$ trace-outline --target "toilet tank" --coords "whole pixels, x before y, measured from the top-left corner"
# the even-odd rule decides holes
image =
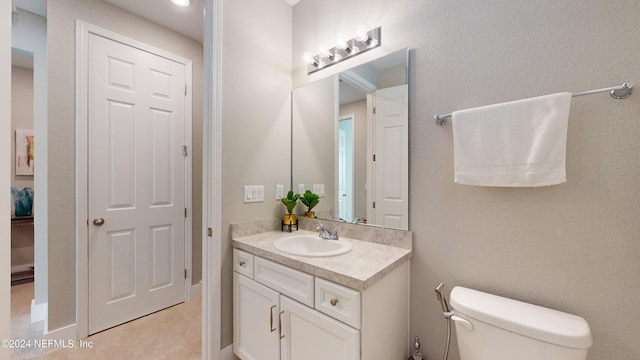
[[[454,314],[452,318],[456,327],[456,333],[461,360],[586,360],[588,348],[592,345],[592,338],[589,326],[585,319],[578,316],[527,303],[461,287],[455,287],[450,294],[450,301]]]

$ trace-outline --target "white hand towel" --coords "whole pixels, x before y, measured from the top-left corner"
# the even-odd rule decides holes
[[[566,182],[566,144],[568,121],[572,94],[566,92],[452,112],[452,121],[454,144],[454,181],[459,184],[507,187],[532,187],[552,185]]]

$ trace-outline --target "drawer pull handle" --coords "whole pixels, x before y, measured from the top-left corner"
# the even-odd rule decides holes
[[[276,306],[277,305],[272,305],[270,309],[270,332],[273,332],[277,330],[277,329],[273,327],[273,310]]]
[[[337,305],[338,301],[338,299],[337,298],[333,298],[330,300],[330,304],[335,307]]]
[[[284,314],[284,311],[281,311],[279,314],[279,323],[280,335],[280,339],[282,339],[286,336],[283,334],[282,333],[282,314]]]
[[[244,260],[240,260],[239,263],[240,266],[243,267],[244,267],[246,263],[245,262]]]

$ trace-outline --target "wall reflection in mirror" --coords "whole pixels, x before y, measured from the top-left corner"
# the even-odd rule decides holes
[[[294,192],[303,193],[306,189],[321,194],[320,202],[314,209],[318,219],[338,219],[347,222],[375,225],[408,230],[408,49],[403,49],[340,73],[294,89],[292,97],[292,184]]]

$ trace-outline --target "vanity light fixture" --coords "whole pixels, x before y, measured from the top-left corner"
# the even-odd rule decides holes
[[[178,6],[183,7],[188,7],[190,4],[190,0],[171,0],[172,3]]]
[[[314,56],[308,52],[303,53],[303,58],[307,66],[307,75],[314,72],[374,48],[380,46],[381,42],[381,26],[368,31],[363,27],[358,27],[354,38],[346,40],[341,36],[339,36],[335,47],[328,49],[326,45],[322,45],[318,54]]]

